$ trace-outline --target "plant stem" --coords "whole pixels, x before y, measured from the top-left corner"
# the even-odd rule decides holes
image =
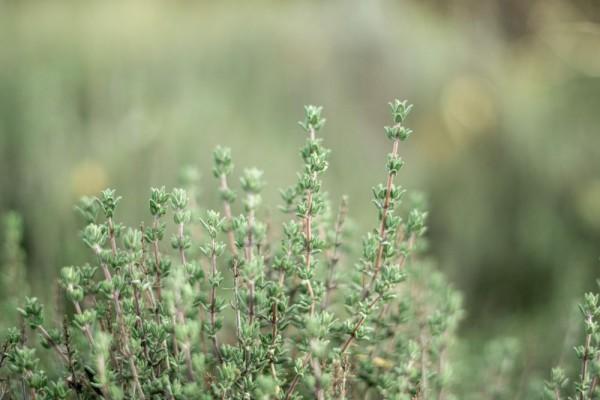
[[[126,328],[120,302],[118,290],[113,290],[113,297],[115,308],[115,312],[122,340],[124,357],[128,358],[128,361],[135,386],[134,393],[136,390],[139,394],[140,399],[145,400],[145,396],[139,380],[139,376],[134,356],[131,352],[129,346],[129,337]],[[109,239],[113,256],[113,257],[117,257],[117,249],[114,228],[112,218],[108,218],[109,234]],[[105,263],[101,263],[101,266],[107,279],[112,282],[112,277]],[[96,254],[100,255],[99,252]]]
[[[83,330],[86,337],[91,346],[94,347],[95,344],[91,332],[89,325],[87,323],[83,326]],[[74,306],[77,314],[81,315],[83,314],[82,309],[79,302],[78,301],[74,301]]]
[[[183,344],[183,350],[186,361],[186,364],[188,376],[191,382],[194,378],[194,374],[190,346],[191,348],[190,340],[186,337]],[[184,246],[183,247],[184,239],[184,223],[182,222],[178,224],[179,251],[180,260],[183,268],[186,268],[187,263]],[[181,301],[176,302],[178,320],[180,324],[185,325],[185,316],[183,311],[181,308]],[[176,292],[176,298],[180,300],[178,295]]]
[[[153,245],[153,252],[155,261],[156,273],[156,294],[158,302],[160,303],[162,299],[162,295],[161,270],[160,272],[161,264],[161,258],[159,246],[158,239],[155,237],[152,243]],[[159,220],[157,216],[154,217],[153,225],[152,229],[156,231],[159,226]]]
[[[239,303],[239,276],[237,256],[237,247],[235,242],[235,238],[233,230],[231,226],[233,219],[231,207],[230,203],[224,199],[223,202],[223,209],[225,218],[228,225],[227,236],[227,242],[233,258],[232,262],[234,293],[234,304],[236,320],[236,337],[238,341],[240,341],[241,313]],[[229,192],[229,187],[226,173],[219,176],[220,182],[220,190],[224,193]]]
[[[581,382],[583,383],[587,381],[588,375],[588,366],[590,358],[589,348],[590,348],[592,336],[591,334],[586,334],[584,347],[584,351],[582,363],[581,374]],[[584,400],[585,396],[583,390],[579,394],[579,400]],[[588,314],[587,319],[588,324],[592,324],[592,316]]]
[[[598,383],[598,376],[594,376],[591,383],[588,397],[591,399],[593,399],[593,395],[595,391],[596,387]],[[559,395],[559,393],[556,394]]]
[[[285,395],[285,400],[289,400],[291,397],[296,387],[299,382],[300,376],[299,374],[296,374],[293,379]],[[308,363],[309,363],[311,359],[311,355],[309,352],[305,357],[302,364],[304,369]]]
[[[219,347],[218,341],[216,333],[216,289],[215,284],[211,285],[210,300],[210,317],[211,327],[213,331],[212,339],[213,349],[219,361],[219,364],[223,362],[221,353]],[[216,240],[212,238],[212,243],[211,266],[211,275],[214,280],[217,270]]]
[[[306,266],[307,270],[311,270],[312,242],[312,219],[313,195],[312,190],[308,189],[306,194],[307,198],[307,208],[304,223],[306,239],[305,250]],[[308,292],[311,299],[310,312],[311,318],[314,314],[315,310],[315,295],[309,278],[306,283]],[[310,141],[314,141],[316,136],[314,128],[312,127],[309,129]],[[313,172],[311,178],[316,179],[316,172]]]
[[[365,291],[364,296],[366,298],[376,279],[380,271],[383,257],[384,244],[387,239],[386,223],[391,200],[391,194],[395,173],[390,172],[388,174],[386,186],[386,194],[383,207],[381,221],[379,231],[379,244],[375,261],[373,274],[369,286]],[[399,140],[397,139],[393,141],[392,157],[396,157],[398,154]]]
[[[324,400],[325,396],[324,390],[321,383],[322,381],[322,374],[321,367],[318,360],[313,358],[311,362],[315,378],[315,396],[317,400]]]
[[[340,351],[340,354],[343,355],[355,338],[358,331],[366,319],[366,316],[362,316],[359,320],[355,325],[350,335],[343,345]],[[367,307],[367,311],[371,309],[381,298],[381,295],[378,295]]]
[[[229,249],[234,257],[237,253],[237,247],[235,243],[235,238],[234,233],[230,225],[227,234]],[[224,214],[226,218],[228,224],[231,224],[233,219],[231,207],[230,203],[226,200],[223,200],[223,206]],[[220,190],[223,192],[229,192],[229,187],[228,182],[226,174],[220,174]]]
[[[335,286],[335,270],[340,258],[339,253],[339,249],[341,245],[341,234],[348,210],[347,201],[345,195],[342,199],[335,224],[335,233],[333,246],[333,251],[329,259],[329,274],[325,284],[325,293],[322,305],[322,309],[326,309],[329,305],[330,297]]]
[[[42,336],[51,347],[54,348],[57,353],[63,361],[64,361],[67,366],[69,362],[68,356],[63,352],[63,351],[60,347],[58,343],[57,343],[53,340],[48,332],[43,326],[39,325],[37,328],[41,334]]]

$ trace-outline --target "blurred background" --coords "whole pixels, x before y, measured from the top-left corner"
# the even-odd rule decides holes
[[[349,194],[352,216],[361,232],[372,227],[373,214],[369,188],[384,179],[383,158],[390,148],[382,128],[390,119],[386,103],[395,97],[408,99],[416,106],[409,122],[416,134],[400,151],[408,163],[400,178],[404,186],[427,193],[430,205],[430,251],[453,283],[465,294],[467,317],[461,329],[467,354],[476,355],[489,339],[511,336],[520,342],[515,388],[518,392],[530,377],[547,377],[550,365],[574,359],[571,348],[579,336],[573,306],[586,290],[594,290],[600,272],[600,3],[593,0],[478,0],[266,1],[249,2],[127,1],[82,2],[0,1],[0,214],[13,210],[23,217],[23,254],[5,248],[4,260],[17,256],[26,260],[25,276],[32,290],[51,298],[58,268],[88,259],[76,236],[81,222],[72,210],[78,198],[113,186],[124,198],[119,214],[132,225],[149,216],[146,205],[150,185],[176,186],[180,167],[195,164],[203,173],[201,184],[203,205],[216,206],[215,183],[210,173],[211,151],[218,143],[232,148],[237,169],[251,165],[265,170],[269,185],[264,194],[268,203],[279,204],[278,189],[291,183],[300,161],[296,153],[304,138],[297,124],[307,103],[323,104],[328,122],[323,132],[326,145],[334,150],[326,180],[332,199]]]

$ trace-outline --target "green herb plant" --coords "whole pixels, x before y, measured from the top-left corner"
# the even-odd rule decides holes
[[[233,189],[234,166],[230,150],[219,146],[214,152],[213,173],[222,204],[219,210],[201,210],[197,198],[197,171],[185,170],[183,189],[151,188],[149,204],[150,221],[129,228],[118,220],[121,197],[109,188],[95,198],[84,198],[77,207],[87,223],[80,237],[90,251],[89,264],[63,267],[58,281],[70,305],[68,316],[58,322],[45,318],[44,308],[35,297],[27,297],[19,309],[25,324],[8,332],[1,345],[1,389],[8,397],[31,399],[351,399],[355,398],[418,399],[453,399],[452,351],[457,326],[462,316],[461,297],[422,255],[427,245],[423,238],[427,214],[420,196],[409,196],[396,182],[404,164],[399,150],[413,132],[404,125],[412,107],[405,100],[391,102],[392,123],[384,129],[392,150],[385,160],[385,180],[372,189],[377,224],[355,245],[348,231],[349,200],[344,196],[335,208],[324,190],[322,178],[328,169],[330,153],[320,136],[325,124],[321,107],[307,106],[300,127],[306,138],[300,153],[302,166],[293,185],[281,191],[281,229],[273,228],[270,217],[277,213],[264,206],[261,195],[266,183],[262,171],[252,168],[241,171],[239,192]],[[53,352],[55,359],[46,366],[38,357],[39,352]]]
[[[563,368],[559,367],[552,368],[550,381],[545,382],[544,389],[545,398],[558,400],[563,399],[589,400],[600,399],[600,295],[588,291],[584,296],[583,302],[578,307],[581,315],[584,339],[582,343],[574,348],[575,355],[580,362],[580,369],[576,378],[571,381]]]

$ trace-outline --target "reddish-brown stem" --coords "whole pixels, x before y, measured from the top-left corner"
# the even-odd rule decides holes
[[[289,387],[285,395],[285,400],[289,400],[291,397],[296,387],[299,382],[300,376],[299,374],[296,374],[291,382]],[[309,352],[305,357],[302,364],[303,368],[311,361],[311,355]]]
[[[373,285],[380,271],[383,257],[384,244],[387,238],[386,232],[386,225],[389,209],[391,202],[391,194],[393,186],[394,173],[390,172],[387,177],[386,190],[386,194],[383,207],[381,221],[379,231],[379,243],[375,262],[373,267],[374,271],[369,286],[365,291],[364,297],[367,297],[369,291]],[[393,142],[392,157],[396,157],[398,154],[399,140],[397,139]]]
[[[598,382],[598,376],[594,376],[591,383],[588,396],[591,400],[593,397],[593,393],[594,395]],[[560,394],[557,388],[555,392],[558,400],[560,400]]]
[[[340,241],[343,227],[348,210],[346,198],[344,197],[342,200],[335,225],[335,233],[333,247],[333,251],[329,259],[329,274],[325,284],[325,293],[322,305],[322,309],[326,309],[329,304],[331,293],[335,287],[334,281],[335,277],[335,270],[340,258],[339,253]]]
[[[246,240],[244,252],[246,262],[251,262],[253,258],[254,245],[253,242],[253,232],[255,221],[255,213],[253,209],[250,209],[248,212],[247,240]],[[254,296],[255,284],[253,280],[248,280],[248,315],[249,323],[252,324],[254,319]]]
[[[62,351],[64,350],[60,348],[60,347],[52,338],[48,332],[43,326],[39,325],[37,328],[47,343],[53,348],[54,348],[57,353],[60,357],[65,363],[67,366],[69,362],[69,360],[68,356]]]
[[[141,342],[146,359],[149,359],[149,355],[144,326],[142,318],[140,305],[139,298],[139,294],[137,286],[133,285],[134,299],[134,304],[136,316],[136,321],[137,329],[139,329],[142,334]],[[153,375],[155,370],[152,370]]]
[[[83,326],[83,330],[86,337],[91,346],[93,347],[95,343],[94,342],[89,325],[87,323]],[[78,301],[74,301],[74,305],[76,312],[79,316],[83,314],[82,309],[79,302]]]
[[[590,359],[590,353],[589,349],[590,349],[592,334],[587,334],[585,338],[584,351],[582,363],[581,376],[582,383],[587,380],[588,370],[588,366]],[[582,390],[579,394],[579,400],[585,400],[585,395]],[[591,316],[587,316],[587,322],[591,324]]]
[[[362,316],[359,320],[355,325],[350,335],[346,341],[343,345],[340,351],[340,354],[343,355],[350,345],[354,340],[358,331],[363,324],[366,320],[366,316]],[[381,298],[381,295],[378,295],[367,307],[367,311],[371,309]]]
[[[277,310],[277,306],[276,302],[273,302],[271,309],[272,319],[271,318],[272,330],[272,340],[273,344],[275,342],[278,330],[277,327],[278,319]]]
[[[312,198],[313,196],[312,191],[308,190],[307,193],[307,212],[304,223],[305,227],[306,244],[305,249],[306,268],[309,270],[311,269],[312,243]],[[310,312],[310,316],[314,315],[315,307],[315,297],[310,278],[306,282],[308,292],[311,299]]]
[[[235,239],[233,230],[230,225],[227,231],[227,235],[229,248],[234,257],[237,253],[237,248],[235,243]],[[226,218],[228,224],[231,224],[233,219],[230,203],[224,199],[223,206],[224,214]],[[220,179],[220,188],[223,193],[228,192],[229,188],[226,174],[221,174]]]
[[[232,267],[233,271],[234,297],[234,304],[236,319],[236,338],[240,341],[241,313],[239,303],[239,276],[237,258],[237,247],[235,241],[234,233],[231,225],[233,221],[231,206],[227,200],[223,200],[223,208],[226,221],[228,225],[227,238],[229,249],[233,258],[233,263]],[[223,193],[226,193],[229,189],[227,178],[226,174],[220,174],[220,188]]]
[[[306,240],[305,251],[306,266],[307,270],[311,270],[312,242],[312,217],[313,195],[312,191],[309,189],[306,194],[306,214],[304,218],[304,223]],[[306,283],[308,292],[311,299],[310,311],[310,315],[313,316],[315,311],[315,297],[310,278]],[[314,142],[316,135],[315,130],[311,127],[309,130],[310,140]],[[313,173],[313,179],[314,177],[315,173]]]
[[[222,358],[216,334],[216,287],[213,285],[211,285],[210,300],[210,317],[211,327],[213,331],[212,339],[213,349],[220,363],[222,363]],[[213,238],[212,242],[212,246],[213,250],[211,256],[211,275],[213,279],[216,274],[217,270],[217,257],[215,247],[216,249],[216,242]]]
[[[135,391],[138,392],[140,399],[144,400],[145,398],[140,382],[134,355],[131,352],[129,346],[129,340],[121,308],[118,289],[113,292],[113,297],[115,309],[115,312],[123,346],[123,353],[128,360],[135,386]],[[113,256],[116,257],[117,251],[116,241],[113,222],[111,218],[108,218],[109,234],[109,239]],[[108,281],[112,281],[112,277],[105,263],[101,263],[101,266]],[[100,257],[100,249],[97,247],[97,253]]]
[[[241,314],[239,303],[239,278],[238,261],[235,257],[232,262],[233,264],[233,273],[234,295],[235,297],[234,302],[236,321],[236,336],[238,340],[240,340]]]
[[[185,338],[183,345],[182,345],[185,358],[188,377],[190,381],[194,379],[194,374],[190,347],[191,347],[190,343],[188,338]],[[187,264],[185,250],[183,246],[184,240],[184,225],[182,221],[178,226],[179,251],[180,261],[184,269]],[[176,311],[178,320],[181,325],[185,324],[185,318],[184,313],[181,307],[181,302],[178,294],[175,295],[177,300],[175,305],[177,309]]]
[[[146,294],[145,298],[147,298],[153,311],[157,323],[161,322],[160,321],[160,315],[158,305],[155,296],[154,290],[150,287],[148,287],[145,292]],[[148,273],[146,265],[146,247],[145,242],[144,227],[143,222],[140,227],[141,234],[141,247],[142,251],[140,263],[140,267],[143,273],[147,275]],[[168,347],[166,339],[162,343],[163,348],[165,351],[165,365],[167,370],[171,369],[170,368],[168,357]],[[155,375],[160,375],[161,369],[161,365],[162,364],[158,363],[153,371]],[[170,393],[170,399],[174,399],[172,393]],[[167,383],[170,388],[170,382],[167,382]],[[158,247],[155,247],[155,250],[158,250]],[[159,253],[156,251],[155,256]]]
[[[318,359],[312,359],[311,363],[315,379],[315,396],[317,400],[325,400],[325,392],[322,386],[322,373],[321,366],[319,363]]]
[[[153,245],[153,251],[155,263],[156,273],[156,295],[159,303],[161,302],[162,296],[161,292],[162,290],[161,274],[160,270],[161,266],[161,259],[159,246],[158,239],[155,237],[152,243]],[[152,229],[156,232],[159,225],[159,221],[158,217],[155,217],[153,223]]]

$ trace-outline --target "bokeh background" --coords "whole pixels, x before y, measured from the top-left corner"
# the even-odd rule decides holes
[[[216,205],[215,183],[210,173],[211,151],[217,143],[232,147],[237,167],[256,166],[265,170],[269,185],[264,194],[270,204],[278,204],[278,189],[290,183],[298,166],[297,149],[304,139],[297,125],[304,103],[323,104],[328,122],[323,132],[327,146],[334,150],[326,180],[332,199],[348,193],[351,200],[351,215],[360,231],[371,228],[373,216],[369,187],[383,179],[383,157],[390,147],[381,127],[389,121],[387,102],[395,97],[406,98],[416,105],[409,121],[416,134],[400,151],[408,163],[400,178],[406,187],[427,193],[430,205],[430,252],[452,281],[465,295],[467,315],[461,329],[466,354],[476,356],[492,338],[512,337],[520,344],[516,379],[508,386],[523,394],[525,382],[548,375],[548,367],[574,358],[570,349],[578,338],[577,316],[572,307],[586,290],[595,289],[600,263],[600,3],[593,0],[405,0],[271,1],[232,2],[144,1],[0,1],[0,214],[12,209],[22,216],[27,280],[33,291],[50,300],[58,268],[87,259],[76,235],[80,223],[72,208],[78,198],[111,186],[124,196],[120,215],[132,225],[147,217],[146,200],[151,185],[175,186],[181,166],[194,165],[204,172],[200,186],[205,207]]]

